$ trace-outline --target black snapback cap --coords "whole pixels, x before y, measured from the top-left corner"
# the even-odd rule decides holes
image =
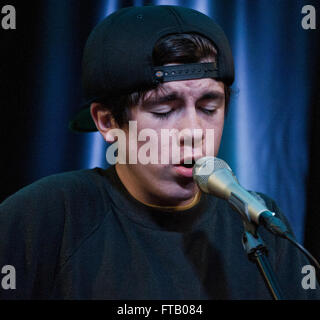
[[[128,7],[119,10],[106,17],[92,31],[85,46],[82,64],[82,83],[85,101],[81,110],[70,123],[70,129],[79,132],[85,132],[98,131],[90,113],[90,104],[95,101],[100,101],[106,98],[155,88],[160,82],[210,77],[221,81],[230,86],[234,80],[234,66],[232,54],[228,41],[222,29],[209,17],[193,9],[177,6],[162,5],[160,6]],[[217,63],[209,63],[189,64],[166,67],[154,66],[152,60],[152,55],[155,44],[161,38],[168,35],[182,33],[197,33],[206,37],[213,42],[217,50]]]

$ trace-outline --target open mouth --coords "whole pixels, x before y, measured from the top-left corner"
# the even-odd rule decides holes
[[[188,164],[182,164],[180,165],[186,168],[193,168],[193,167],[195,163],[193,160],[192,163]]]
[[[186,168],[193,168],[194,164],[195,166],[195,161],[193,158],[192,161],[188,160],[189,161],[184,161],[179,164],[179,166],[182,166]],[[187,162],[189,163],[184,163]]]

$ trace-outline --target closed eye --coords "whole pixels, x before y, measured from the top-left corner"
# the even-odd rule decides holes
[[[167,112],[157,113],[159,112],[152,112],[153,115],[157,118],[164,119],[169,117],[169,116],[173,111],[173,109]]]
[[[201,108],[201,111],[207,115],[212,115],[218,110],[216,109],[211,109]]]

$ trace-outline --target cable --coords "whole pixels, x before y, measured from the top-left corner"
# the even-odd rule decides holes
[[[306,255],[309,259],[315,265],[318,270],[317,274],[319,275],[319,281],[320,279],[320,265],[318,261],[312,256],[310,252],[297,242],[292,236],[289,231],[287,227],[283,222],[283,221],[267,212],[264,212],[260,215],[259,220],[266,228],[268,230],[274,234],[288,240]]]
[[[292,235],[286,234],[285,233],[284,238],[288,240],[303,252],[313,263],[318,269],[320,272],[320,265],[318,261],[313,257],[311,253],[296,241],[295,242],[294,238],[290,236]]]

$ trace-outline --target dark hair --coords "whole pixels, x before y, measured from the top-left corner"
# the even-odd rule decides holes
[[[194,63],[202,61],[215,61],[217,54],[216,48],[215,48],[213,43],[207,38],[195,33],[191,33],[187,34],[175,34],[159,39],[154,48],[153,53],[153,66],[159,66],[170,63]],[[143,90],[129,94],[119,96],[116,98],[101,101],[105,107],[111,111],[112,115],[119,126],[121,127],[129,121],[127,110],[142,101],[149,90]],[[231,88],[225,84],[225,115],[227,113],[231,92]]]

